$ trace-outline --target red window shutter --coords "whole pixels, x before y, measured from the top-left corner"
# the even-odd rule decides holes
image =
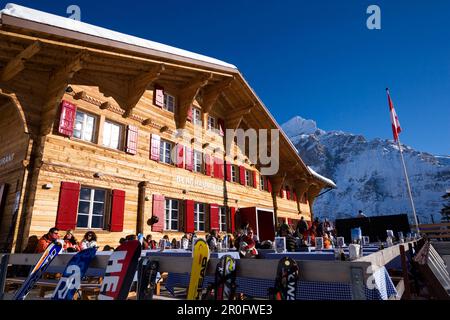
[[[112,190],[111,216],[110,231],[113,232],[122,232],[123,230],[124,217],[125,207],[125,191],[121,190]]]
[[[224,136],[225,134],[225,124],[224,120],[219,118],[218,121],[218,126],[219,134],[220,136]]]
[[[184,200],[185,218],[185,228],[184,232],[191,233],[195,231],[194,218],[194,201],[192,200]]]
[[[164,228],[165,212],[165,197],[161,195],[153,194],[152,213],[153,216],[158,218],[158,222],[152,225],[152,231],[155,232],[162,232]]]
[[[257,172],[255,171],[252,172],[253,178],[253,187],[256,188],[258,187],[257,180]]]
[[[285,191],[286,193],[286,198],[287,200],[291,200],[291,193],[289,188],[287,186]]]
[[[157,134],[152,134],[151,138],[150,159],[159,162],[160,158],[160,146],[161,140],[160,136],[156,135]]]
[[[188,108],[187,121],[191,121],[192,123],[193,115],[193,110],[191,105],[189,109]]]
[[[156,85],[155,84],[154,91],[153,100],[154,105],[162,108],[163,106],[164,108],[164,88],[160,86]]]
[[[126,152],[133,155],[136,155],[137,151],[138,133],[138,128],[135,126],[129,125],[127,131],[127,137]]]
[[[246,181],[245,172],[246,172],[245,167],[241,166],[239,166],[239,172],[240,184],[245,186],[246,185]]]
[[[58,132],[63,135],[68,137],[72,137],[73,133],[76,114],[77,106],[67,101],[63,100],[61,103],[61,110],[59,126]]]
[[[293,199],[296,203],[298,201],[296,191],[297,190],[293,189]]]
[[[231,233],[235,232],[235,222],[236,208],[232,207],[230,207],[230,212],[229,227],[231,231]]]
[[[186,154],[185,161],[185,169],[191,171],[193,171],[193,151],[190,147],[186,146],[185,149],[185,156]]]
[[[81,187],[79,183],[63,182],[62,181],[60,191],[58,208],[55,227],[61,230],[68,230],[76,228],[77,220],[78,206],[80,189]]]
[[[226,165],[226,180],[230,182],[231,182],[232,178],[231,171],[231,165],[232,164],[228,163]]]
[[[269,178],[267,177],[265,177],[267,185],[267,191],[270,193],[274,192],[273,191],[271,182]]]
[[[184,146],[181,144],[177,144],[176,150],[177,150],[176,164],[178,168],[184,168]]]
[[[206,154],[204,154],[205,164],[205,175],[210,176],[212,175],[211,166],[211,159],[210,155]]]
[[[219,216],[219,206],[216,204],[210,204],[209,212],[210,214],[210,231],[215,230],[219,231],[220,229],[219,221],[220,223]]]
[[[214,157],[214,176],[215,178],[223,180],[224,178],[224,165],[222,159],[217,157]]]

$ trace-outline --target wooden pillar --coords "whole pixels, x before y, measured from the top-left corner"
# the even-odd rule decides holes
[[[275,221],[275,227],[278,228],[278,212],[277,195],[278,195],[285,180],[286,176],[286,174],[279,176],[273,176],[268,179],[270,180],[272,187],[272,195],[274,211]]]
[[[311,219],[313,222],[314,218],[313,205],[316,198],[319,195],[322,188],[316,184],[312,183],[314,184],[311,184],[307,192],[308,198],[308,202],[310,207]]]
[[[307,179],[305,178],[306,179],[302,179],[296,180],[294,184],[296,196],[297,198],[297,206],[299,214],[301,214],[302,213],[300,203],[301,205],[301,199],[303,198],[303,194],[308,190],[309,186]]]
[[[148,181],[143,181],[139,183],[138,188],[139,188],[138,193],[138,204],[137,215],[136,230],[136,234],[140,234],[138,233],[144,234],[145,216],[146,193],[146,189],[148,185]]]

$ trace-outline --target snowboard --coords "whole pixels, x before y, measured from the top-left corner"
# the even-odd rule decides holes
[[[74,295],[80,287],[81,281],[84,276],[85,275],[92,260],[95,258],[97,249],[95,248],[88,248],[74,255],[71,259],[67,265],[57,286],[52,296],[52,300],[73,300]]]
[[[234,300],[235,296],[236,286],[236,262],[232,256],[226,255],[222,256],[217,264],[215,274],[215,282],[209,285],[208,290],[206,297],[207,299],[222,300]]]
[[[209,248],[205,240],[201,239],[197,239],[194,246],[193,253],[192,266],[188,291],[187,300],[201,300],[202,294],[203,284],[210,255]]]
[[[153,260],[149,257],[142,257],[139,262],[138,271],[137,296],[137,300],[152,300],[154,291],[156,286],[156,278],[159,271],[159,262]]]
[[[137,268],[138,262],[141,252],[141,244],[137,239],[132,241],[128,241],[119,246],[111,255],[107,266],[105,275],[100,289],[100,293],[98,297],[99,300],[126,300],[128,296],[133,279]]]
[[[50,244],[30,273],[29,275],[21,287],[15,294],[13,298],[15,300],[24,300],[28,294],[32,289],[36,283],[41,277],[55,257],[61,252],[62,248],[61,244],[57,242],[53,242],[55,243]]]
[[[277,274],[275,282],[275,287],[269,290],[270,299],[275,300],[296,300],[296,296],[297,284],[299,276],[299,268],[295,260],[285,257],[280,260],[278,266],[277,270]]]

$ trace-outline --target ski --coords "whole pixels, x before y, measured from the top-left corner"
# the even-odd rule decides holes
[[[62,248],[61,244],[57,242],[53,242],[55,243],[50,244],[30,273],[29,275],[21,287],[15,294],[13,298],[15,300],[24,300],[36,283],[41,277],[55,257],[61,252]]]
[[[52,296],[52,300],[72,300],[76,292],[80,289],[81,281],[84,276],[85,275],[92,260],[95,258],[97,249],[95,248],[89,248],[74,255],[71,259],[67,265],[57,286]]]
[[[215,300],[233,300],[235,295],[236,285],[236,262],[232,256],[228,255],[224,255],[219,261],[216,267],[215,277],[214,292],[214,296]]]
[[[192,266],[188,291],[187,300],[200,300],[202,296],[203,284],[210,255],[209,248],[205,240],[201,239],[197,239],[194,246],[193,253]]]
[[[104,279],[103,280],[98,299],[101,300],[126,300],[128,296],[133,279],[137,268],[138,262],[141,252],[141,244],[137,239],[132,241],[128,241],[119,246],[112,254],[108,262]]]
[[[156,278],[159,271],[159,262],[153,260],[149,257],[142,257],[139,263],[138,272],[137,295],[137,300],[152,300],[153,298],[154,291],[156,287]]]
[[[275,287],[269,290],[270,299],[275,300],[296,300],[297,285],[299,274],[299,268],[296,261],[290,258],[286,257],[280,260],[278,266],[277,270],[277,274],[275,282]]]

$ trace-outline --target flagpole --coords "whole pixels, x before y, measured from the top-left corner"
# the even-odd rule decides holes
[[[397,141],[401,157],[403,168],[408,190],[410,200],[416,226],[417,233],[420,234],[420,231],[417,217],[414,203],[411,190],[410,184],[404,159],[403,153],[399,137],[397,140]]]

